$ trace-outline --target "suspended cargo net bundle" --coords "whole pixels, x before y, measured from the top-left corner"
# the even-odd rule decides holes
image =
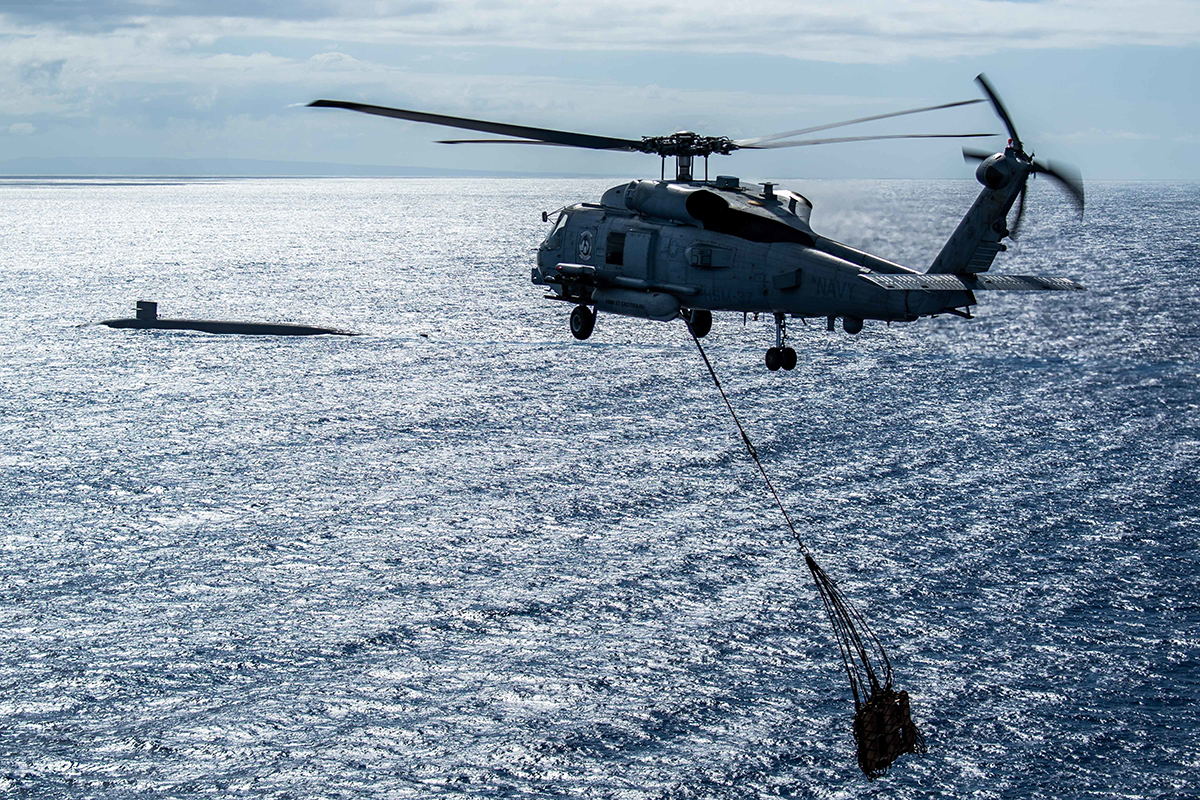
[[[792,532],[803,551],[837,639],[854,698],[856,711],[853,728],[859,766],[867,777],[872,780],[885,774],[896,759],[906,753],[922,754],[926,751],[924,739],[911,717],[907,692],[893,690],[890,662],[884,649],[864,618],[817,563],[792,528]]]
[[[838,644],[855,703],[853,726],[859,767],[870,780],[883,776],[900,756],[909,753],[925,754],[926,748],[924,739],[911,717],[908,693],[893,689],[891,665],[885,650],[863,616],[819,565],[798,533],[742,425],[689,321],[683,318],[705,364],[741,435],[745,447],[758,468],[811,572]]]

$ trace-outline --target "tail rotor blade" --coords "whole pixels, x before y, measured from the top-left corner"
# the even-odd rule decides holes
[[[1038,161],[1024,151],[1014,124],[998,94],[985,75],[981,72],[975,79],[990,101],[995,112],[1007,129],[1011,137],[1010,147],[1005,149],[1003,156],[1012,171],[1019,171],[1021,183],[1017,200],[1017,210],[1009,235],[1016,239],[1024,214],[1028,179],[1037,174],[1045,174],[1067,193],[1082,218],[1084,207],[1084,189],[1081,174],[1074,166],[1062,162]],[[993,154],[970,148],[963,148],[963,155],[967,162],[989,159]]]
[[[964,147],[962,152],[965,161],[969,162],[973,160],[978,161],[983,161],[995,154],[991,152],[974,148]]]
[[[1033,162],[1034,172],[1045,174],[1052,178],[1068,195],[1082,218],[1085,201],[1084,189],[1081,174],[1074,166],[1063,162],[1049,161],[1044,163]]]
[[[1018,238],[1018,234],[1024,213],[1025,202],[1027,187],[1027,182],[1021,189],[1018,198],[1017,212],[1009,233],[1009,237],[1015,240]]]
[[[980,72],[976,79],[991,102],[994,110],[1006,127],[1018,152],[1022,149],[1020,139],[1004,105],[984,74]]]

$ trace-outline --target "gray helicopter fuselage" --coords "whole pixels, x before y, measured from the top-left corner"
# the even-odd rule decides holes
[[[785,314],[795,317],[842,317],[849,331],[863,320],[911,321],[923,316],[969,306],[975,302],[971,292],[891,291],[861,279],[864,274],[919,275],[916,271],[818,235],[808,226],[812,205],[804,196],[768,185],[756,192],[739,185],[737,179],[720,177],[715,182],[633,181],[605,191],[600,203],[580,203],[564,209],[540,248],[532,282],[550,287],[557,298],[595,306],[598,311],[665,320],[673,319],[681,309]]]

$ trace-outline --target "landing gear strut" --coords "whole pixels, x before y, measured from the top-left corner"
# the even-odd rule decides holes
[[[590,337],[593,331],[596,317],[595,312],[591,311],[586,305],[578,305],[573,310],[570,316],[570,327],[572,335],[579,340],[584,340]]]
[[[774,315],[776,327],[776,346],[767,350],[765,359],[767,368],[772,371],[776,371],[781,368],[789,371],[795,368],[797,361],[797,355],[793,348],[786,346],[786,318],[784,314],[777,311]]]

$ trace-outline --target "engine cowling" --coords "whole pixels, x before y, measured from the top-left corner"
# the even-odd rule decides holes
[[[699,226],[709,213],[727,208],[729,203],[716,192],[692,186],[646,180],[636,180],[626,185],[624,192],[624,204],[630,210],[686,224]]]

